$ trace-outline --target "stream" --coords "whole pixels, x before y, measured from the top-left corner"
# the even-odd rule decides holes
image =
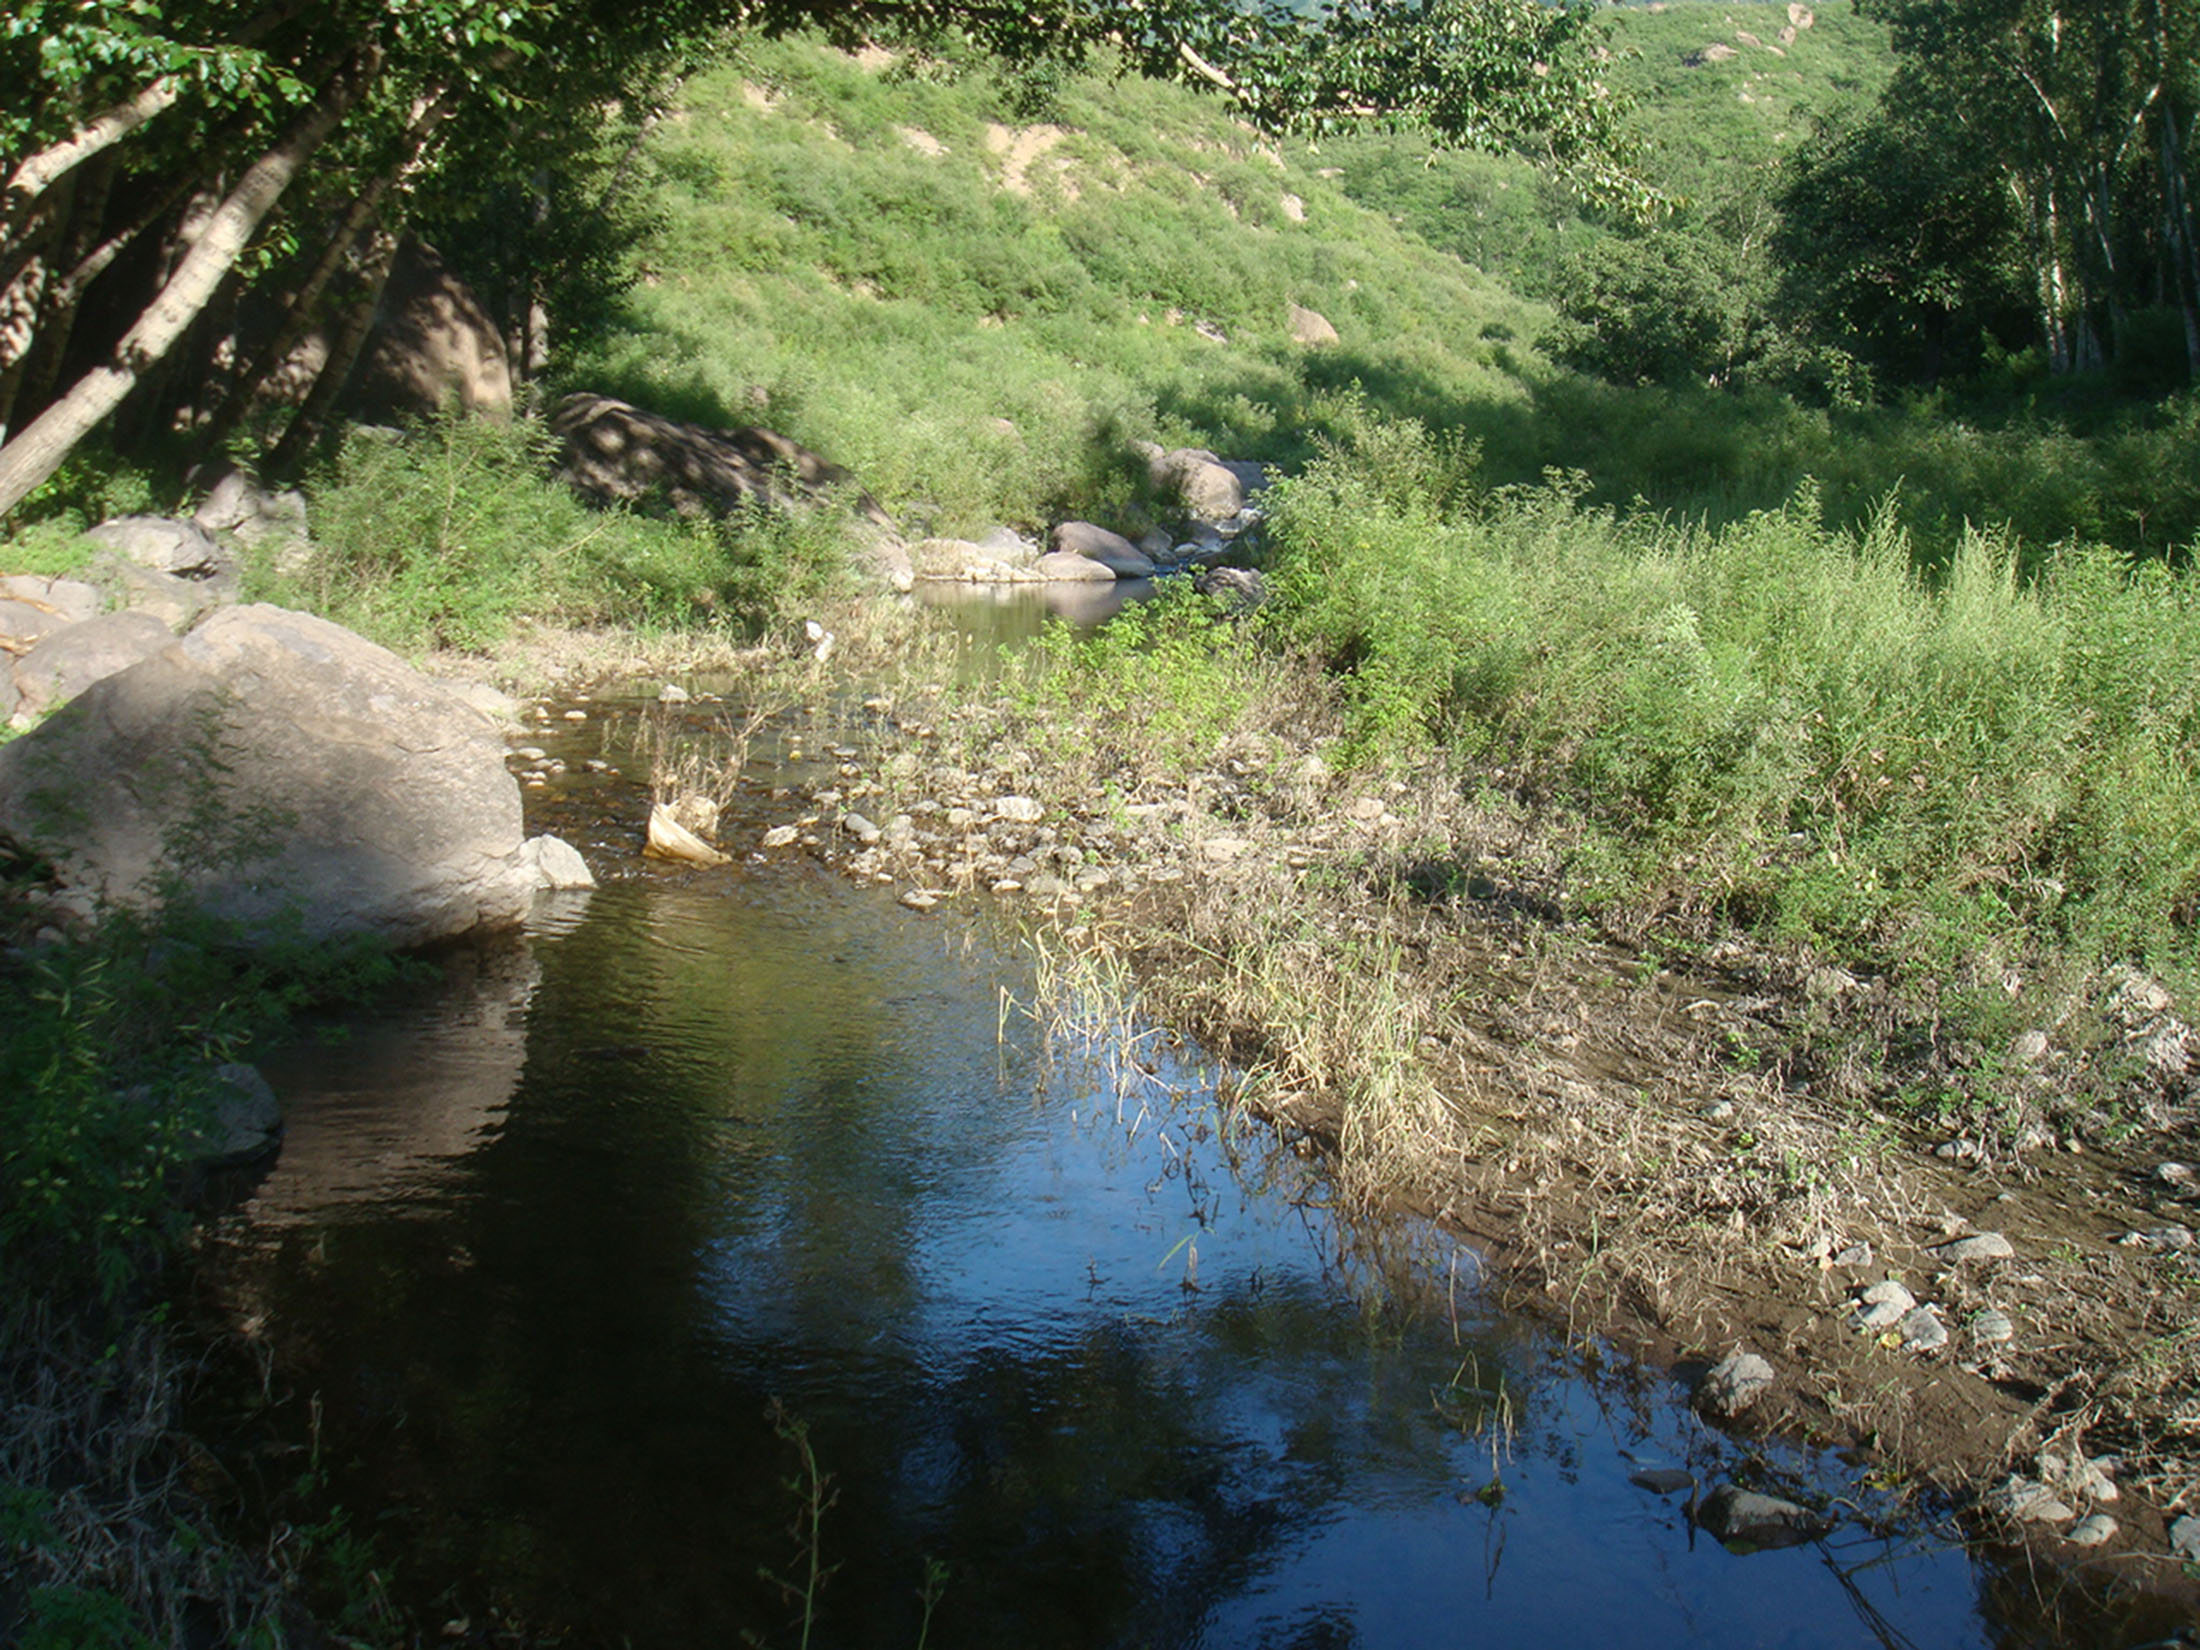
[[[1711,1430],[1689,1411],[1682,1382],[1498,1309],[1470,1251],[1411,1223],[1343,1219],[1318,1171],[1226,1105],[1227,1073],[1119,1009],[1049,1010],[1031,948],[984,905],[918,916],[803,859],[694,872],[636,856],[644,797],[627,778],[566,792],[548,823],[581,845],[605,886],[543,907],[525,940],[449,959],[441,983],[264,1062],[290,1119],[281,1155],[215,1229],[209,1287],[263,1362],[265,1391],[230,1440],[268,1502],[301,1477],[390,1598],[436,1642],[638,1647],[825,1646],[2029,1645],[2092,1642],[2052,1615],[2020,1561],[1974,1557],[1940,1521],[1898,1505],[1835,1458]],[[1833,1534],[1783,1551],[1729,1552],[1692,1523],[1692,1494],[1730,1478],[1829,1508]],[[563,736],[577,757],[612,725],[602,717]]]

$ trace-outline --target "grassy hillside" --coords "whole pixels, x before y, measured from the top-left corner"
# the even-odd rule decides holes
[[[1485,481],[1534,483],[1553,466],[1589,477],[1589,500],[1726,521],[1783,505],[1811,478],[1830,524],[1859,525],[1896,492],[1921,555],[1949,554],[1968,521],[2005,523],[2033,549],[2076,535],[2156,554],[2200,531],[2200,418],[2187,401],[2082,416],[2031,391],[1841,406],[1725,386],[1615,387],[1553,365],[1539,348],[1555,316],[1536,298],[1587,240],[1609,235],[1522,163],[1429,154],[1410,136],[1370,134],[1318,146],[1265,144],[1214,101],[1174,87],[1091,76],[1037,88],[978,71],[849,56],[796,39],[752,48],[691,80],[644,155],[655,222],[621,326],[565,363],[567,380],[711,423],[768,423],[854,469],[911,531],[960,531],[998,520],[1033,529],[1069,513],[1121,517],[1135,490],[1125,443],[1150,438],[1298,467],[1336,433],[1355,394],[1378,413],[1414,419],[1479,446]],[[1786,6],[1685,5],[1613,11],[1613,83],[1635,101],[1649,168],[1722,235],[1752,236],[1771,169],[1813,122],[1874,91],[1891,67],[1882,37],[1842,7],[1791,25]],[[1293,306],[1319,312],[1339,335],[1320,347],[1293,340]]]
[[[788,41],[696,77],[651,147],[660,228],[644,254],[629,330],[572,364],[570,377],[688,417],[771,424],[856,469],[889,507],[918,526],[959,527],[999,519],[1032,526],[1066,509],[1098,507],[1125,487],[1112,467],[1125,437],[1192,443],[1289,464],[1304,460],[1331,419],[1324,400],[1356,382],[1388,409],[1481,429],[1527,408],[1521,340],[1545,325],[1546,312],[1349,200],[1309,157],[1278,153],[1202,98],[1144,81],[1083,79],[1062,87],[1042,120],[1016,117],[1012,89],[986,76],[924,77]],[[1312,348],[1292,339],[1294,304],[1327,318],[1338,341]]]

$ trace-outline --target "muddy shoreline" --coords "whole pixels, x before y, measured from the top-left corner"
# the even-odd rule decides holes
[[[728,735],[718,778],[767,793],[768,832],[717,846],[736,857],[803,855],[895,892],[916,919],[952,901],[1015,905],[1066,965],[1133,981],[1145,1011],[1221,1052],[1250,1074],[1244,1104],[1334,1163],[1351,1196],[1433,1215],[1484,1248],[1505,1302],[1694,1378],[1737,1349],[1768,1360],[1773,1384],[1719,1424],[1744,1436],[1771,1432],[1850,1450],[1875,1478],[1960,1507],[1977,1539],[2031,1548],[2043,1590],[2150,1594],[2171,1625],[2200,1613],[2200,1586],[2172,1550],[2173,1528],[2200,1500],[2193,1253],[2139,1239],[2200,1221],[2192,1183],[2163,1169],[2195,1154],[2188,1115],[2163,1105],[2161,1127],[2111,1141],[2043,1130],[1980,1142],[1894,1109],[1889,1098],[1946,1057],[1886,982],[1837,975],[1730,935],[1612,937],[1567,917],[1549,844],[1519,814],[1463,802],[1456,783],[1332,774],[1320,727],[1266,728],[1196,774],[1139,761],[1133,739],[1069,766],[1034,753],[1028,711],[966,692],[847,693],[815,672],[786,715],[811,730],[767,758]],[[1892,1281],[1941,1335],[1857,1327],[1866,1288]],[[1865,1090],[1826,1051],[1866,1039],[1912,1051]],[[634,712],[707,744],[707,705],[690,702]],[[552,727],[565,702],[545,698],[538,726]],[[2057,1055],[2067,1077],[2089,1054]]]

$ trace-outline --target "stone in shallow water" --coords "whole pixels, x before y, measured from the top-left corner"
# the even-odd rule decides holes
[[[1629,1483],[1658,1495],[1670,1495],[1693,1488],[1696,1482],[1695,1475],[1683,1469],[1671,1468],[1639,1468],[1629,1474]]]
[[[282,1130],[282,1112],[273,1090],[256,1067],[242,1063],[226,1063],[215,1069],[211,1110],[198,1144],[197,1160],[208,1168],[246,1165],[274,1150]]]
[[[1706,1377],[1698,1395],[1699,1405],[1718,1416],[1731,1418],[1750,1407],[1773,1383],[1776,1377],[1773,1366],[1759,1354],[1737,1349],[1712,1369]]]
[[[940,904],[940,896],[928,890],[913,889],[900,896],[899,904],[914,911],[928,911]]]
[[[1793,1502],[1726,1484],[1713,1491],[1697,1514],[1700,1525],[1723,1543],[1766,1549],[1793,1546],[1825,1534],[1834,1522]]]

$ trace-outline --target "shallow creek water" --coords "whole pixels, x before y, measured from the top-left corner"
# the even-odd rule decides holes
[[[785,1430],[798,1423],[826,1483],[810,1644],[844,1646],[2004,1645],[2063,1642],[2017,1569],[1995,1569],[1920,1522],[1872,1529],[1881,1507],[1840,1462],[1706,1430],[1673,1378],[1567,1345],[1486,1299],[1472,1254],[1406,1224],[1370,1231],[1337,1218],[1318,1174],[1219,1103],[1215,1070],[1128,1022],[1085,1030],[1024,1011],[1037,993],[1029,951],[982,909],[920,917],[805,862],[674,873],[631,857],[643,803],[626,794],[627,824],[583,841],[607,886],[545,913],[524,944],[458,961],[441,990],[267,1063],[291,1119],[282,1155],[219,1232],[221,1299],[268,1357],[267,1475],[315,1471],[406,1607],[449,1641],[659,1647],[800,1643],[811,1556],[805,1462]],[[1647,1468],[1736,1477],[1833,1503],[1843,1521],[1824,1543],[1737,1555],[1691,1527],[1687,1497],[1634,1482]]]

